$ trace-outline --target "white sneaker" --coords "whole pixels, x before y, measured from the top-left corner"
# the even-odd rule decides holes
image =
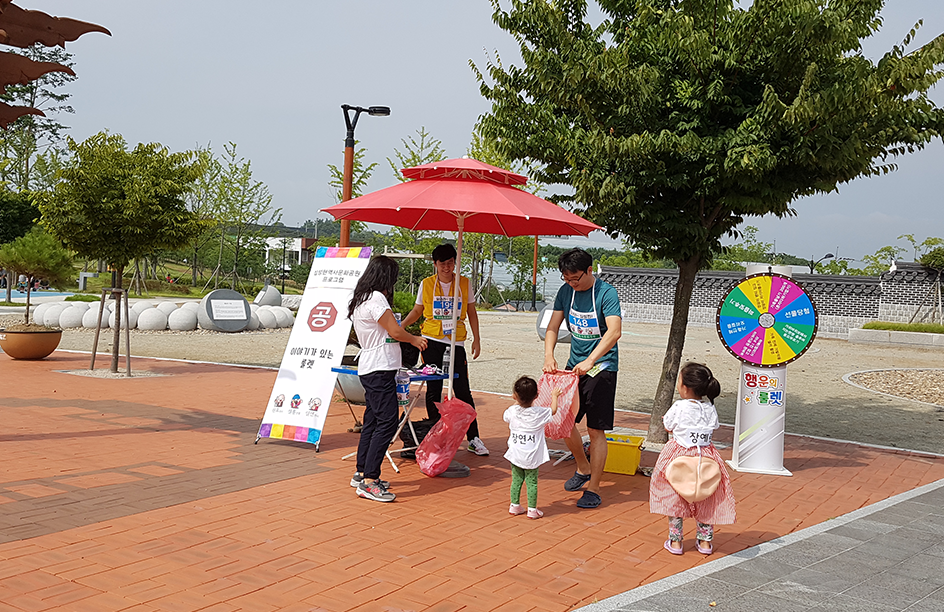
[[[474,453],[479,456],[489,456],[489,451],[479,437],[475,437],[469,442],[467,450]]]

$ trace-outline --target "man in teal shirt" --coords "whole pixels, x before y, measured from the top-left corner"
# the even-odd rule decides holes
[[[561,323],[566,322],[571,334],[570,355],[565,368],[579,374],[579,409],[576,416],[577,424],[586,416],[587,429],[590,440],[590,461],[585,456],[582,439],[576,423],[565,443],[577,462],[575,474],[564,484],[567,491],[578,491],[586,484],[587,488],[576,504],[581,508],[597,508],[602,502],[600,495],[600,482],[607,455],[607,443],[605,430],[613,430],[618,359],[617,342],[621,335],[621,310],[616,289],[593,275],[592,256],[582,249],[574,248],[559,256],[558,266],[565,284],[559,289],[545,336],[545,372],[553,372],[559,369],[554,353]]]

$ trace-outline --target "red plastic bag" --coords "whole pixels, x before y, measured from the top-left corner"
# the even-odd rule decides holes
[[[476,417],[476,410],[467,403],[454,397],[436,405],[441,413],[441,418],[432,428],[420,444],[416,451],[416,459],[422,473],[431,477],[436,477],[447,469],[456,453],[459,445],[464,438],[471,423]]]
[[[558,410],[549,423],[545,427],[545,438],[557,440],[569,437],[574,426],[578,404],[576,402],[579,378],[574,372],[559,370],[554,373],[543,373],[538,382],[538,396],[533,405],[550,406],[552,398],[551,394],[554,388],[558,388],[562,391],[558,397]]]

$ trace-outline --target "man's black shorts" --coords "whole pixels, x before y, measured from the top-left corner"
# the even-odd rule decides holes
[[[579,408],[576,418],[576,422],[580,422],[586,414],[588,428],[603,430],[612,430],[614,425],[614,413],[616,389],[617,372],[603,370],[593,377],[586,375],[580,376],[578,385],[579,399]]]

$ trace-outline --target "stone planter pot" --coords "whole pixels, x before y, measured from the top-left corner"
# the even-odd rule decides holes
[[[366,404],[365,391],[357,375],[345,374],[339,373],[337,379],[337,385],[350,403],[362,405]],[[347,355],[342,358],[341,366],[357,368],[357,363],[352,355]]]
[[[58,346],[61,340],[62,330],[34,331],[8,331],[0,329],[0,349],[10,357],[14,359],[35,360],[44,358],[51,354]]]

